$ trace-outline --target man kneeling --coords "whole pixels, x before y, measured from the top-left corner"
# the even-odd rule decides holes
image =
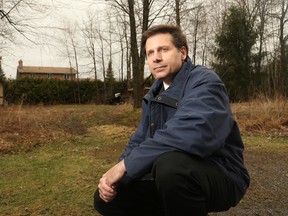
[[[141,121],[136,131],[131,137],[127,146],[118,163],[103,175],[94,196],[94,205],[96,210],[106,216],[158,216],[162,215],[169,216],[205,216],[210,212],[224,211],[236,205],[244,195],[249,185],[249,175],[244,165],[243,158],[244,147],[239,130],[231,111],[225,85],[214,72],[205,67],[193,65],[188,55],[188,49],[186,37],[178,27],[171,25],[158,25],[150,28],[142,35],[142,49],[145,54],[149,68],[156,79],[148,93],[144,96],[142,104],[142,116]]]

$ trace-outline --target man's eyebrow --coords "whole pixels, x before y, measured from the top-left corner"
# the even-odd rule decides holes
[[[153,52],[153,49],[148,49],[150,50],[146,50],[146,53],[150,53]]]
[[[155,48],[157,50],[165,48],[168,48],[170,46],[168,45],[161,45],[163,46],[159,46]],[[153,48],[148,50],[147,49],[147,53],[148,51],[152,51],[155,49]]]

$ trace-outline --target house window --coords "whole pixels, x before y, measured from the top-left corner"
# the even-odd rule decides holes
[[[65,79],[69,80],[70,79],[70,75],[69,74],[65,74],[64,77]]]
[[[53,78],[53,74],[48,74],[48,79],[52,79]]]

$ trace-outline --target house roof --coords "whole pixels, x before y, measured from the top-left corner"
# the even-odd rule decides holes
[[[31,66],[18,66],[17,69],[19,73],[43,73],[48,74],[46,73],[53,74],[76,74],[77,72],[74,68],[64,67],[49,67]]]

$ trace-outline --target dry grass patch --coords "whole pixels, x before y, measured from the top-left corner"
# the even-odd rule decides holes
[[[287,99],[279,98],[273,100],[265,98],[259,98],[250,102],[232,104],[232,108],[233,112],[242,132],[247,133],[260,133],[281,136],[288,136],[288,103]]]
[[[98,106],[94,105],[76,105],[40,106],[18,106],[0,107],[0,153],[5,152],[14,153],[22,151],[29,151],[44,143],[52,143],[61,140],[66,140],[65,143],[80,136],[84,136],[89,133],[88,128],[91,132],[91,128],[95,127],[100,133],[104,131],[113,133],[122,135],[125,131],[131,133],[138,123],[139,118],[138,111],[134,112],[132,105],[127,105],[115,106],[106,106],[102,105]]]
[[[126,104],[118,106],[92,105],[38,106],[18,106],[0,107],[0,152],[10,152],[29,151],[44,143],[52,143],[57,140],[64,139],[68,142],[69,140],[79,136],[89,136],[90,130],[95,130],[104,135],[111,136],[115,140],[119,139],[123,134],[127,135],[133,133],[139,122],[141,114],[141,109],[134,110],[132,106]],[[243,134],[256,133],[280,136],[288,136],[288,100],[281,98],[272,99],[260,98],[250,102],[232,104],[232,110]]]
[[[122,126],[112,125],[102,125],[98,127],[93,128],[96,130],[100,132],[105,136],[111,137],[111,139],[122,139],[124,137],[130,136],[135,130],[135,128],[133,127]],[[93,129],[92,127],[91,129]]]
[[[54,123],[60,118],[60,114],[54,109],[41,106],[26,107],[16,106],[11,106],[7,107],[0,107],[0,132],[1,136],[0,147],[0,152],[16,152],[20,151],[24,149],[29,150],[33,149],[39,145],[45,140],[45,142],[54,140],[63,135],[63,131],[56,129]]]

